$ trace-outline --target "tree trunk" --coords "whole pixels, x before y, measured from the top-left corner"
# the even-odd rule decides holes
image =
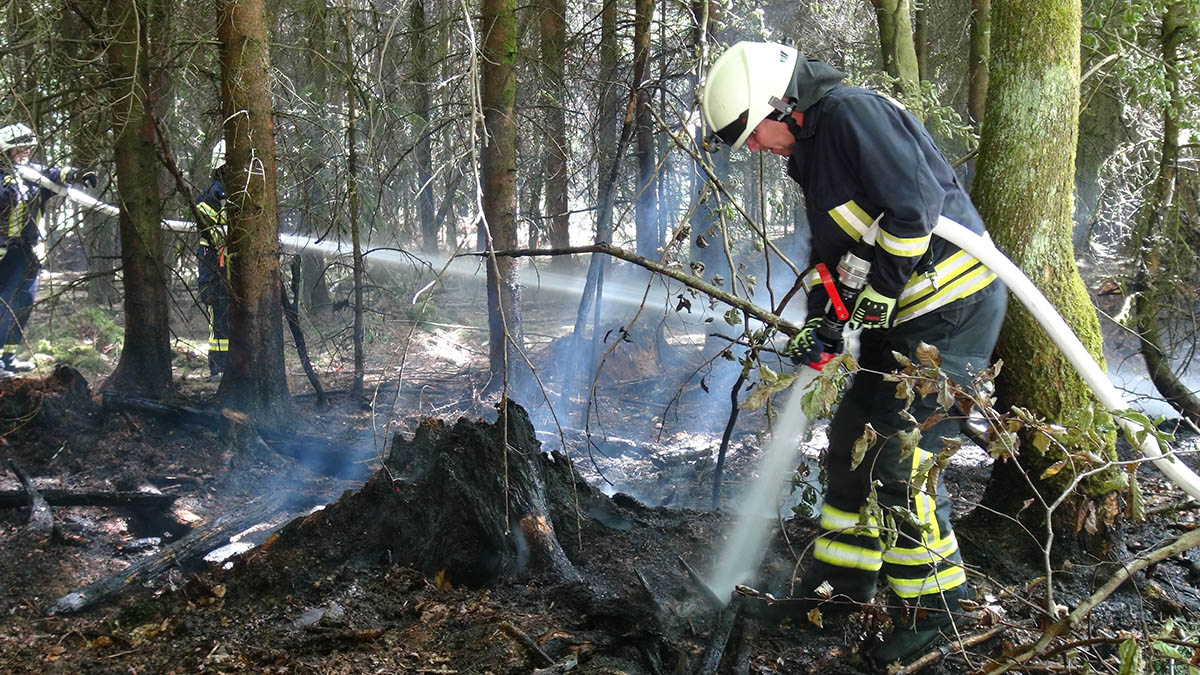
[[[355,64],[350,0],[346,0],[344,17],[346,60],[347,127],[346,132],[347,158],[347,190],[353,261],[353,360],[354,376],[351,388],[351,396],[362,396],[364,388],[364,338],[363,314],[364,310],[363,289],[365,267],[360,222],[358,159],[356,140],[357,111],[356,106],[357,98],[354,83]]]
[[[971,0],[969,27],[970,40],[969,44],[968,71],[969,90],[968,95],[968,115],[973,126],[978,133],[983,122],[989,75],[990,39],[991,25],[990,21],[991,5],[990,0]]]
[[[163,257],[163,236],[154,125],[148,105],[151,94],[150,82],[147,2],[143,0],[114,0],[106,5],[108,20],[116,31],[108,46],[107,55],[115,96],[113,126],[118,193],[124,288],[125,334],[120,360],[104,386],[125,390],[133,390],[149,396],[162,396],[171,386],[171,357],[166,272]]]
[[[220,0],[218,37],[220,49],[223,115],[227,145],[227,176],[229,233],[228,254],[231,279],[230,336],[229,365],[218,392],[225,406],[242,410],[258,420],[282,425],[293,417],[283,358],[283,325],[280,298],[281,275],[279,265],[274,129],[269,81],[268,35],[264,0]]]
[[[1103,368],[1102,344],[1097,317],[1075,264],[1071,243],[1073,178],[1079,107],[1079,76],[1080,6],[1078,0],[995,0],[992,10],[994,35],[987,108],[974,199],[997,244],[1036,283]],[[1087,387],[1057,347],[1020,303],[1013,301],[996,350],[1005,365],[996,385],[1000,411],[1019,405],[1055,424],[1076,426],[1093,406],[1101,410]],[[1043,470],[1064,457],[1061,450],[1039,451],[1029,434],[1022,437],[1019,463],[1049,499],[1055,499],[1074,476],[1069,466],[1042,483],[1037,481]],[[1109,469],[1086,479],[1082,486],[1087,497],[1054,514],[1057,525],[1091,510],[1125,484],[1121,472]],[[1015,462],[997,463],[984,502],[1007,513],[1019,512],[1024,495],[1016,494],[1026,480],[1013,474]],[[1088,449],[1115,460],[1114,435],[1109,432],[1102,447]]]
[[[658,258],[657,250],[661,243],[658,236],[657,201],[655,197],[654,172],[656,162],[654,136],[650,106],[652,91],[647,85],[644,76],[631,84],[636,90],[636,153],[638,172],[635,215],[636,231],[636,251],[645,258],[654,259]],[[635,14],[634,52],[635,68],[645,73],[650,51],[650,26],[654,10],[654,0],[637,0]]]
[[[480,34],[484,36],[482,76],[482,102],[485,126],[489,139],[482,156],[483,190],[483,210],[489,249],[507,249],[517,246],[516,219],[516,128],[514,119],[516,84],[514,65],[518,49],[515,16],[516,0],[483,0]],[[519,352],[524,345],[516,259],[490,257],[487,266],[489,325],[489,359],[492,376],[492,387],[519,386],[526,370]]]
[[[1168,97],[1163,113],[1163,139],[1157,175],[1132,240],[1137,261],[1137,295],[1134,306],[1141,351],[1152,382],[1170,405],[1193,421],[1200,421],[1200,400],[1178,376],[1169,361],[1159,322],[1165,296],[1182,295],[1186,307],[1193,291],[1177,289],[1179,276],[1188,274],[1195,261],[1190,254],[1181,262],[1172,250],[1178,242],[1185,241],[1184,233],[1180,231],[1180,211],[1177,202],[1180,123],[1185,109],[1185,98],[1180,81],[1180,51],[1192,27],[1186,23],[1186,11],[1177,0],[1167,4],[1162,21],[1162,54]]]
[[[329,72],[328,53],[330,49],[327,24],[328,6],[326,0],[306,0],[300,8],[305,22],[303,42],[305,49],[305,63],[309,86],[307,99],[312,118],[299,125],[312,151],[300,160],[303,168],[301,218],[298,233],[319,237],[327,235],[330,227],[330,214],[325,186],[333,181],[326,158],[329,146],[326,130]],[[302,252],[302,282],[296,298],[297,308],[329,308],[332,304],[325,275],[326,263],[323,255],[316,252]]]
[[[569,171],[567,159],[570,140],[567,136],[564,109],[565,44],[566,40],[565,0],[542,0],[540,20],[541,50],[545,79],[546,148],[545,187],[546,211],[549,215],[548,237],[550,248],[565,248],[569,246],[569,208],[568,201]],[[569,270],[572,266],[571,256],[554,256],[550,262],[550,268],[559,271]]]
[[[884,69],[891,77],[896,79],[896,93],[914,115],[919,119],[923,118],[920,94],[920,78],[917,53],[915,48],[911,0],[870,0],[876,10],[881,52]]]
[[[427,253],[436,253],[438,249],[438,238],[439,230],[435,218],[435,201],[432,162],[432,130],[429,124],[431,117],[431,78],[429,74],[429,52],[424,0],[413,0],[410,13],[412,80],[415,86],[414,112],[417,116],[412,130],[415,136],[415,160],[418,185],[418,206],[422,243],[421,250]]]

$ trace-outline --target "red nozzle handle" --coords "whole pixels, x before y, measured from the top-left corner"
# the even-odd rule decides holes
[[[818,263],[815,267],[828,294],[837,318],[841,321],[847,321],[850,315],[838,292],[836,284],[825,263]]]
[[[807,365],[814,370],[821,371],[825,365],[831,361],[836,355],[836,354],[828,352],[823,352],[818,360],[809,362]]]

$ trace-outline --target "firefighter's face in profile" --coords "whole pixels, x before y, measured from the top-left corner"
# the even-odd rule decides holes
[[[752,151],[764,150],[780,156],[790,156],[796,140],[787,123],[768,119],[763,119],[756,127],[754,131],[746,140],[746,147]]]
[[[9,149],[8,154],[9,158],[13,164],[18,165],[27,163],[33,151],[33,146],[23,146]]]

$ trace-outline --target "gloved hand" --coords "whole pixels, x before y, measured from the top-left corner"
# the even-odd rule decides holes
[[[818,369],[829,359],[825,357],[839,354],[842,350],[842,340],[827,341],[820,336],[817,330],[823,320],[819,317],[812,317],[807,320],[802,330],[789,340],[782,353],[798,365],[810,365]]]
[[[78,168],[72,170],[68,175],[67,180],[70,185],[84,185],[90,189],[94,189],[98,183],[98,174],[94,169],[88,168]]]
[[[856,299],[848,324],[851,329],[857,329],[890,328],[894,322],[895,316],[896,299],[885,296],[876,291],[869,283]]]

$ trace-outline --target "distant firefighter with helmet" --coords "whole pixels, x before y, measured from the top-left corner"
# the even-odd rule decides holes
[[[866,604],[874,598],[880,573],[886,578],[895,630],[883,644],[865,651],[877,667],[910,660],[950,635],[971,592],[950,520],[950,500],[940,473],[934,490],[915,478],[921,465],[941,450],[941,438],[958,436],[963,417],[953,415],[925,430],[915,451],[904,457],[899,434],[916,426],[902,414],[905,402],[883,375],[898,368],[893,352],[913,358],[921,342],[938,347],[946,375],[964,385],[971,370],[987,368],[1006,309],[1005,286],[973,256],[931,233],[940,219],[950,219],[981,235],[985,227],[963,187],[921,123],[898,103],[878,93],[842,84],[844,74],[824,62],[808,60],[796,48],[776,43],[739,42],[723,53],[711,68],[699,96],[704,122],[715,139],[736,150],[767,151],[785,158],[787,174],[803,189],[813,249],[804,278],[809,318],[785,350],[798,364],[817,364],[843,349],[840,326],[834,338],[817,330],[832,300],[820,272],[833,271],[848,253],[866,260],[862,287],[847,305],[849,329],[861,329],[860,370],[838,407],[830,426],[826,485],[812,564],[805,569],[798,594],[820,608],[824,581],[840,599]],[[937,410],[936,396],[918,396],[906,410],[920,423]],[[858,464],[852,458],[853,448],[869,423],[879,437]],[[860,516],[874,489],[886,522]]]
[[[206,306],[209,328],[208,361],[211,380],[219,379],[226,369],[229,345],[229,312],[230,298],[228,265],[226,243],[227,228],[226,193],[224,188],[226,157],[226,142],[222,138],[213,147],[211,155],[211,182],[205,191],[197,197],[196,205],[201,217],[198,229],[200,237],[197,255],[198,274],[197,281],[201,302]]]
[[[44,235],[42,217],[47,203],[57,192],[37,183],[38,175],[60,185],[96,187],[97,174],[89,169],[45,167],[28,162],[39,141],[33,130],[25,124],[17,123],[0,127],[0,171],[3,175],[0,190],[0,221],[4,228],[0,235],[0,348],[0,377],[33,370],[34,363],[16,358],[17,352],[25,342],[24,331],[31,314],[38,287],[38,276],[42,266],[39,252],[41,239]]]

